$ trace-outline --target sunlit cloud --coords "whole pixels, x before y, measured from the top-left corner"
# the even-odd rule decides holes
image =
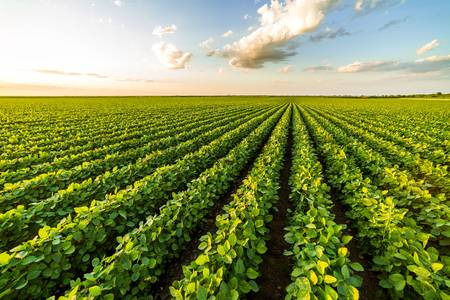
[[[150,83],[154,83],[158,81],[151,79],[135,78],[123,78],[121,79],[117,79],[117,81],[126,82],[133,82]]]
[[[349,73],[372,72],[402,71],[412,73],[422,73],[442,71],[450,71],[450,55],[446,56],[431,56],[426,58],[408,62],[394,61],[371,61],[363,62],[357,61],[348,65],[342,66],[336,70],[340,73]]]
[[[173,25],[163,26],[159,26],[155,27],[152,33],[154,35],[161,37],[164,35],[168,34],[172,34],[176,32],[177,30],[177,26],[172,24]]]
[[[421,55],[434,49],[440,45],[438,40],[436,39],[435,39],[430,42],[417,49],[416,52],[417,55]]]
[[[202,41],[199,45],[202,49],[209,50],[211,50],[213,43],[214,45],[215,40],[211,37],[206,40]]]
[[[282,61],[291,56],[296,54],[292,47],[288,49],[284,48],[288,43],[304,33],[314,31],[320,24],[325,17],[325,14],[338,2],[335,0],[315,0],[311,1],[297,0],[289,1],[283,4],[276,0],[271,2],[270,6],[266,4],[259,8],[257,12],[260,16],[260,23],[259,27],[248,35],[233,43],[225,45],[223,49],[215,52],[215,55],[222,56],[228,58],[231,65],[238,68],[261,68],[267,62],[273,62]]]
[[[317,65],[319,66],[314,66],[308,67],[304,69],[302,69],[306,72],[314,72],[329,71],[333,71],[336,69],[330,65]]]
[[[119,0],[114,0],[114,2],[113,2],[115,6],[120,7],[122,7],[123,3],[123,1]]]
[[[95,73],[88,73],[70,72],[61,70],[47,69],[33,69],[34,72],[42,73],[47,74],[53,75],[68,76],[85,76],[103,79],[105,78],[109,78],[109,76],[101,74]]]
[[[287,74],[287,73],[291,72],[292,68],[292,66],[290,65],[286,65],[288,66],[285,66],[279,69],[278,72],[283,74]]]
[[[191,60],[193,54],[179,50],[175,45],[165,42],[161,42],[153,45],[153,51],[158,59],[167,69],[171,69],[173,70],[178,69],[182,69],[186,68],[187,63]]]
[[[233,35],[233,31],[231,30],[229,30],[225,32],[221,35],[224,37],[231,37],[229,36]]]

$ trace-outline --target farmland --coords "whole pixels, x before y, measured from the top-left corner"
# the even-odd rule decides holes
[[[450,299],[450,175],[450,99],[275,97],[102,97],[96,98],[1,98],[0,106],[0,299],[301,299]]]

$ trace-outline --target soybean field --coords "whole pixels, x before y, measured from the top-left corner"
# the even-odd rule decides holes
[[[450,99],[278,97],[140,97],[68,98],[1,98],[0,106],[0,299],[378,299],[450,299],[450,175]]]

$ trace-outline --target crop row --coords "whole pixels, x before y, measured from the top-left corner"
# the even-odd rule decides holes
[[[32,167],[32,172],[29,168],[21,169],[16,172],[3,173],[1,179],[16,182],[15,184],[9,183],[5,184],[4,191],[0,192],[0,202],[21,198],[25,195],[32,196],[35,201],[49,196],[58,189],[64,188],[68,183],[77,182],[96,175],[109,169],[113,166],[118,167],[134,162],[146,153],[159,149],[159,140],[176,135],[181,138],[177,142],[183,141],[183,134],[189,136],[190,131],[207,126],[209,128],[214,128],[213,125],[220,126],[227,120],[231,122],[242,117],[246,117],[250,113],[242,113],[236,115],[232,114],[226,117],[220,116],[213,119],[202,120],[184,125],[178,124],[171,125],[166,128],[160,128],[153,130],[153,134],[149,134],[143,137],[124,141],[98,149],[84,152],[78,155],[67,156],[54,161],[50,164],[43,164]],[[30,195],[29,189],[39,190],[39,194]],[[253,116],[259,112],[252,112]]]
[[[354,225],[358,231],[358,238],[363,243],[363,247],[373,258],[373,268],[382,273],[380,283],[382,287],[387,288],[394,297],[402,297],[407,285],[420,295],[428,299],[443,298],[449,297],[445,292],[446,286],[446,278],[444,264],[439,259],[439,253],[435,248],[426,246],[430,235],[421,232],[405,215],[408,210],[396,208],[395,201],[392,197],[386,196],[386,192],[375,187],[369,178],[365,178],[351,157],[348,157],[346,152],[338,146],[331,135],[327,132],[307,113],[302,108],[302,115],[325,160],[329,183],[339,191],[343,202],[350,208],[348,216],[354,221]]]
[[[72,213],[76,206],[85,205],[94,199],[101,200],[109,193],[122,189],[134,182],[141,179],[150,174],[158,167],[169,164],[189,153],[197,150],[202,146],[214,140],[230,130],[234,129],[254,117],[254,114],[246,117],[212,129],[207,125],[186,133],[160,140],[153,143],[163,150],[153,151],[135,163],[127,165],[121,168],[117,168],[98,176],[94,180],[90,178],[80,183],[71,183],[65,190],[61,190],[56,194],[46,200],[35,203],[26,208],[21,205],[0,215],[0,234],[1,240],[0,249],[6,249],[35,235],[38,229],[45,225],[55,226],[60,218]],[[261,115],[268,116],[275,110],[271,110]]]
[[[286,229],[285,240],[291,245],[289,250],[286,254],[290,256],[293,263],[293,269],[291,275],[292,283],[288,286],[286,299],[358,299],[359,295],[358,289],[361,285],[361,278],[353,273],[357,271],[363,271],[363,267],[358,262],[352,262],[349,258],[349,249],[345,246],[353,237],[342,233],[346,226],[337,224],[331,211],[332,203],[329,194],[329,188],[324,181],[321,164],[314,152],[307,130],[300,117],[299,112],[295,108],[293,118],[293,133],[292,164],[290,179],[290,199],[293,203],[295,208],[289,219],[289,225]]]
[[[207,299],[213,296],[219,299],[237,299],[242,295],[258,289],[255,279],[259,276],[258,267],[262,260],[261,256],[267,251],[265,237],[268,232],[267,224],[271,221],[272,206],[278,200],[279,178],[285,156],[289,126],[292,108],[290,107],[282,118],[256,161],[249,174],[238,189],[231,202],[223,208],[224,213],[216,217],[216,229],[214,233],[208,233],[200,238],[201,243],[198,247],[203,251],[188,265],[183,267],[184,278],[174,282],[170,288],[171,295],[177,299]]]
[[[408,209],[407,216],[411,217],[419,224],[426,227],[426,233],[431,233],[434,239],[438,241],[441,246],[448,246],[450,243],[450,238],[449,234],[450,226],[450,211],[444,194],[435,195],[428,190],[429,186],[421,180],[417,180],[405,171],[399,170],[398,166],[390,164],[383,156],[370,148],[365,143],[361,143],[351,136],[346,135],[344,131],[316,115],[318,122],[327,130],[333,133],[333,137],[343,148],[343,150],[352,155],[352,156],[365,175],[370,177],[375,185],[381,189],[385,188],[386,196],[394,197],[396,207],[404,208]]]
[[[81,207],[76,209],[77,215],[72,218],[68,218],[53,228],[45,227],[39,230],[39,236],[13,249],[10,253],[2,253],[7,263],[1,267],[0,286],[9,293],[21,297],[29,297],[33,295],[49,296],[63,286],[68,287],[70,281],[88,271],[91,264],[96,265],[101,258],[115,248],[116,243],[111,243],[116,236],[119,243],[124,240],[120,236],[130,231],[144,221],[146,217],[155,213],[158,208],[171,198],[171,193],[186,188],[188,183],[224,155],[272,114],[265,113],[227,133],[198,150],[187,155],[172,165],[161,167],[151,174],[136,182],[128,188],[108,197],[105,201],[92,203],[90,207]],[[281,108],[269,120],[277,119],[285,108]]]
[[[137,141],[141,138],[150,135],[155,134],[162,130],[171,129],[190,124],[205,117],[202,113],[198,118],[193,117],[188,119],[184,118],[173,121],[173,117],[169,115],[159,121],[151,119],[139,122],[134,129],[127,128],[126,132],[118,131],[114,131],[109,134],[89,135],[82,138],[72,139],[68,140],[64,137],[59,141],[50,140],[48,147],[23,145],[27,154],[25,157],[21,157],[14,159],[0,161],[0,170],[3,171],[10,169],[16,170],[20,168],[25,168],[40,164],[47,163],[51,164],[56,163],[62,158],[78,154],[85,156],[90,157],[89,150],[96,150],[103,147],[120,143],[124,141],[130,140],[130,142]],[[223,117],[227,115],[226,111],[219,114],[212,114],[212,117]],[[32,152],[33,147],[38,152]],[[15,153],[18,147],[14,146]]]

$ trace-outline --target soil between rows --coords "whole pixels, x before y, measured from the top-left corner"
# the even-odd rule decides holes
[[[182,266],[187,265],[197,257],[202,251],[198,249],[200,237],[208,233],[209,232],[214,233],[217,229],[215,224],[216,216],[222,212],[223,207],[231,201],[234,195],[242,183],[243,180],[247,177],[257,158],[261,152],[264,146],[269,139],[271,135],[270,133],[257,149],[256,154],[252,157],[244,168],[236,178],[226,194],[217,201],[211,209],[203,221],[198,227],[197,231],[191,234],[191,240],[185,247],[178,257],[169,262],[166,267],[166,271],[164,275],[151,291],[155,299],[162,299],[160,300],[172,299],[170,293],[169,288],[175,280],[179,280],[183,277]]]
[[[333,203],[332,212],[335,216],[335,222],[338,224],[345,224],[344,234],[353,236],[353,239],[346,245],[349,250],[349,257],[351,261],[360,263],[364,268],[364,272],[356,272],[356,274],[362,277],[362,285],[359,289],[361,300],[382,299],[387,299],[388,297],[383,290],[379,289],[379,281],[376,273],[370,270],[370,260],[363,256],[356,237],[356,232],[351,225],[351,221],[347,218],[345,206],[340,202],[338,197],[339,193],[336,189],[328,185],[330,188],[330,196]],[[320,150],[316,141],[313,137],[308,126],[307,128],[309,138],[313,145],[318,159],[324,170],[326,169],[326,165],[324,157]],[[329,182],[325,171],[321,173],[326,183]],[[302,113],[301,117],[304,121]]]
[[[280,188],[278,194],[279,198],[275,206],[275,210],[272,221],[269,225],[270,235],[266,245],[268,249],[263,256],[263,261],[260,268],[260,272],[262,276],[258,278],[257,282],[260,289],[257,293],[248,294],[247,299],[284,299],[286,293],[285,289],[290,284],[290,274],[292,268],[289,257],[284,255],[284,251],[289,249],[289,245],[284,239],[284,228],[288,225],[289,213],[293,206],[289,198],[290,192],[289,179],[292,163],[292,146],[293,142],[292,131],[292,115],[288,130],[288,136],[286,148],[284,164],[280,176]]]

